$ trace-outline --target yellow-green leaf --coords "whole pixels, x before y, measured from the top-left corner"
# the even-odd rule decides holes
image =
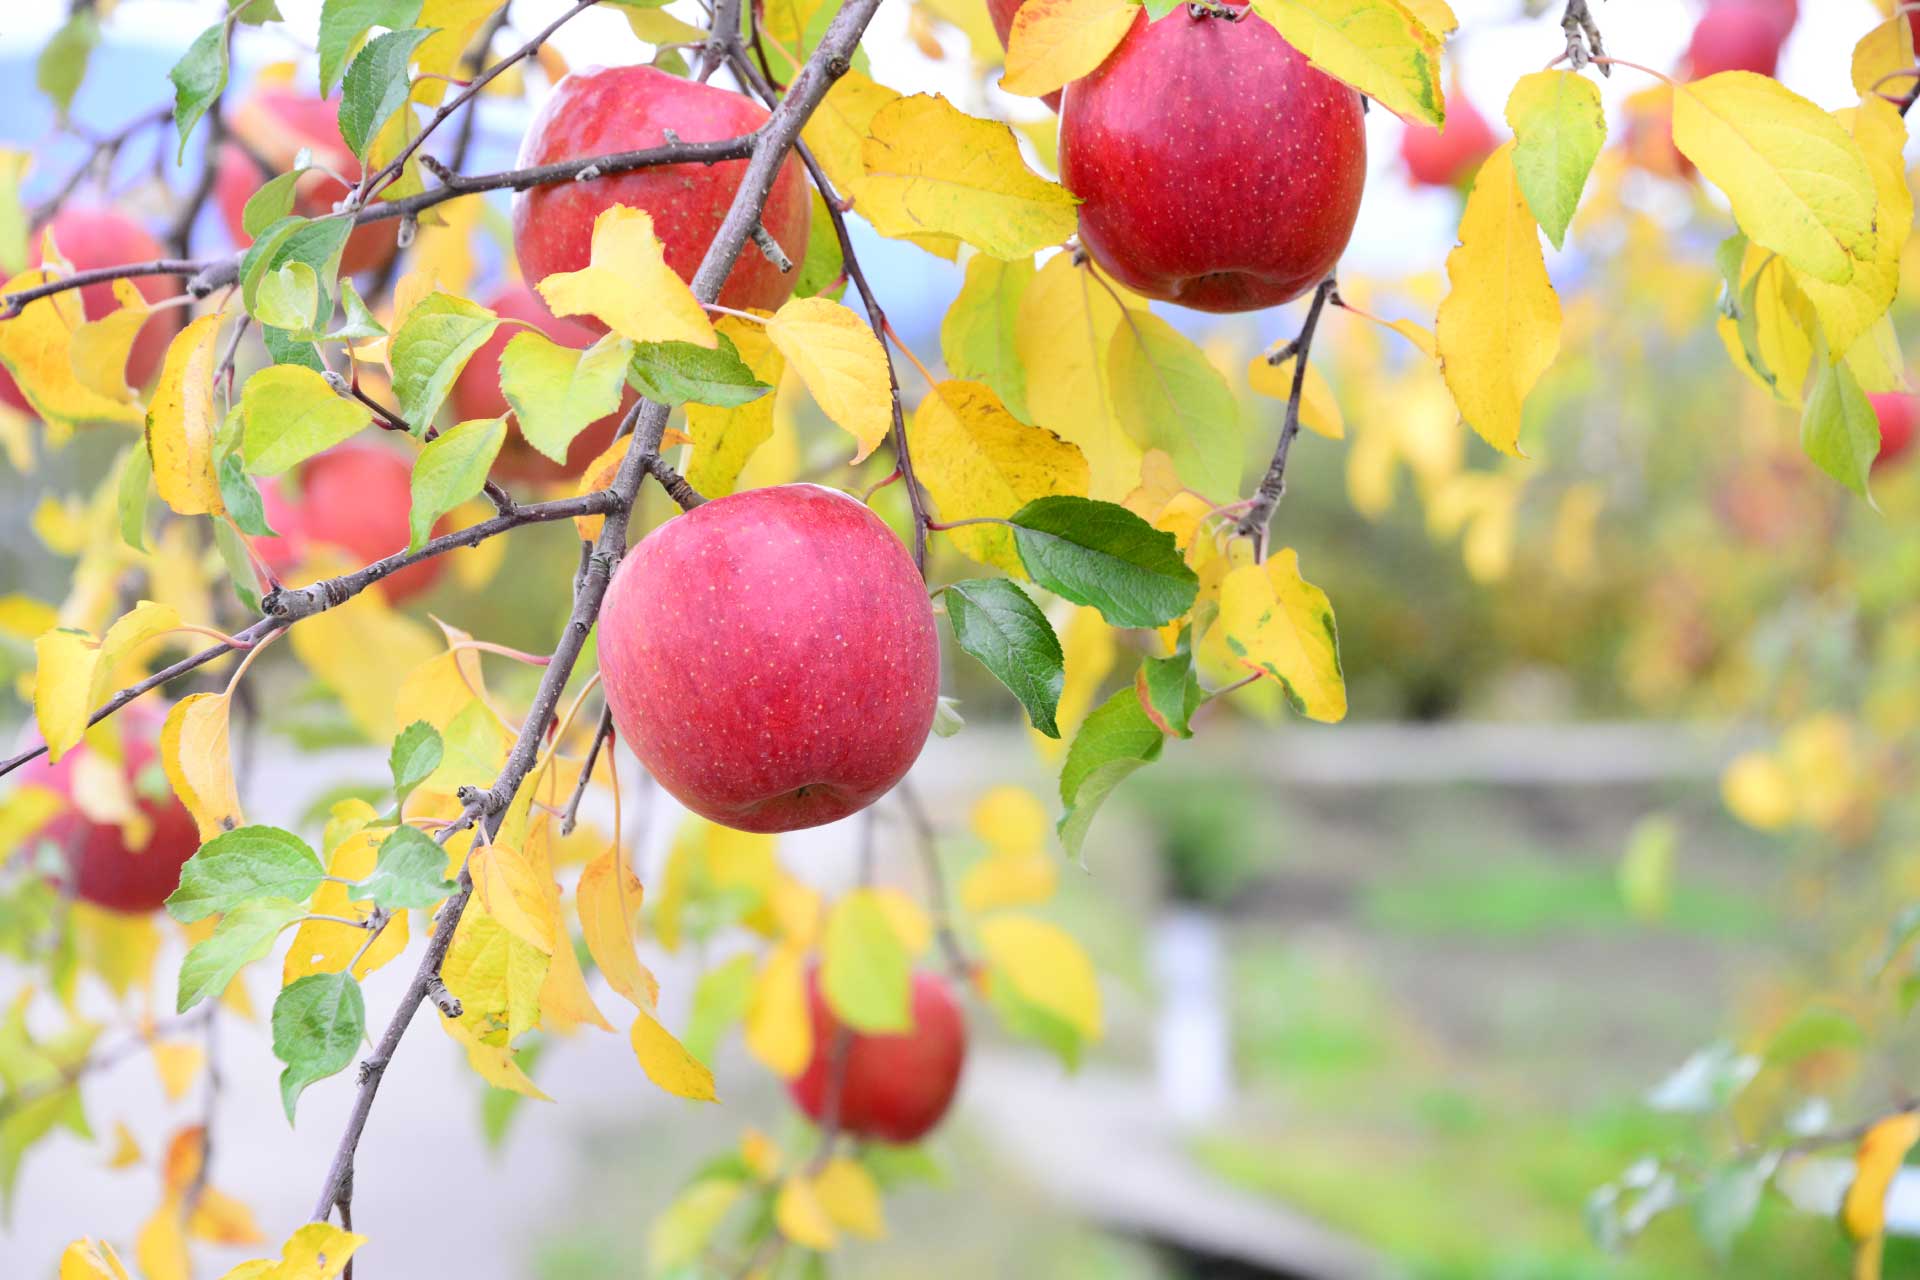
[[[1837,285],[1851,280],[1857,260],[1872,260],[1877,194],[1873,175],[1854,138],[1829,114],[1772,78],[1746,71],[1728,71],[1674,87],[1673,139],[1677,148],[1728,198],[1738,225],[1755,242],[1774,251],[1803,272]]]
[[[861,155],[875,114],[883,107],[899,99],[901,95],[857,70],[849,70],[829,91],[805,126],[802,135],[839,195],[859,199],[866,174]]]
[[[767,323],[767,336],[800,377],[826,416],[855,437],[857,445],[853,462],[863,461],[886,436],[891,426],[893,391],[886,354],[868,324],[840,303],[818,296],[787,301]]]
[[[1090,468],[1089,497],[1118,502],[1138,483],[1141,451],[1122,426],[1116,410],[1107,365],[1113,333],[1122,322],[1122,304],[1093,273],[1092,265],[1076,266],[1068,253],[1056,254],[1042,266],[1022,296],[1015,325],[1016,350],[1027,373],[1027,398],[1033,421],[1079,447]]]
[[[685,408],[687,431],[693,442],[693,453],[685,471],[688,481],[699,492],[711,498],[733,493],[745,464],[773,434],[775,409],[786,360],[770,340],[765,326],[724,315],[715,328],[729,338],[755,377],[776,390],[736,407],[718,407],[689,402]],[[619,441],[623,455],[626,441]]]
[[[1103,1031],[1102,1001],[1092,962],[1076,940],[1059,927],[1036,917],[1003,913],[980,923],[979,936],[993,981],[1007,981],[1023,999],[1062,1020],[1085,1040],[1097,1039]]]
[[[1021,158],[1015,138],[1007,124],[966,115],[942,97],[922,94],[888,103],[875,112],[861,153],[865,173],[855,207],[884,235],[951,234],[998,258],[1018,258],[1066,240],[1077,229],[1076,200],[1066,189],[1033,173]]]
[[[358,433],[371,422],[371,410],[357,400],[336,394],[322,375],[300,364],[278,364],[255,372],[241,387],[241,409],[243,416],[241,451],[248,471],[257,475],[276,475]]]
[[[811,1250],[826,1251],[833,1249],[837,1242],[837,1233],[810,1180],[803,1172],[789,1176],[782,1184],[775,1200],[775,1223],[782,1235],[794,1243]]]
[[[1018,8],[1010,31],[1002,89],[1018,96],[1041,97],[1094,70],[1104,61],[1142,14],[1138,0],[1027,0]]]
[[[1254,0],[1254,12],[1274,26],[1282,36],[1320,69],[1357,89],[1398,115],[1438,126],[1446,119],[1439,60],[1440,36],[1400,0]]]
[[[1023,421],[1030,420],[1026,404],[1026,374],[1016,346],[1016,326],[1022,295],[1036,274],[1031,259],[1002,260],[980,253],[968,260],[963,287],[948,308],[941,327],[941,350],[949,372],[956,378],[983,382],[993,389],[1009,412]]]
[[[1537,225],[1517,185],[1513,163],[1513,142],[1507,142],[1486,161],[1477,176],[1462,219],[1457,247],[1447,257],[1447,275],[1452,288],[1437,312],[1436,341],[1446,380],[1462,416],[1492,446],[1518,457],[1524,400],[1559,352],[1562,312],[1546,270]]]
[[[223,317],[216,312],[193,321],[177,335],[167,349],[161,374],[146,416],[146,440],[151,460],[156,491],[178,515],[224,513],[213,457],[215,429],[213,395],[217,336]]]
[[[768,1068],[786,1079],[802,1073],[811,1058],[813,1045],[805,976],[805,957],[800,948],[786,944],[773,949],[755,980],[744,1021],[743,1032],[748,1050]]]
[[[1314,719],[1331,723],[1345,718],[1347,703],[1333,612],[1325,593],[1301,577],[1296,553],[1290,547],[1277,552],[1264,565],[1243,565],[1228,572],[1221,586],[1219,623],[1228,648],[1242,663],[1279,681],[1296,709]]]
[[[1540,226],[1557,250],[1563,246],[1565,233],[1578,205],[1588,177],[1608,135],[1599,88],[1592,80],[1569,71],[1551,69],[1522,77],[1510,92],[1505,117],[1516,138],[1513,162],[1519,187]]]
[[[1914,199],[1907,178],[1903,156],[1908,137],[1906,121],[1892,104],[1877,95],[1863,99],[1857,108],[1835,114],[1861,149],[1875,180],[1876,210],[1871,253],[1855,262],[1852,278],[1843,284],[1834,284],[1793,267],[1795,280],[1819,319],[1831,359],[1840,359],[1888,311],[1900,286],[1902,255],[1914,217]]]
[[[614,204],[595,217],[589,266],[574,272],[552,274],[539,282],[538,290],[556,316],[591,315],[625,338],[638,342],[685,341],[708,349],[718,346],[711,322],[688,286],[664,261],[664,251],[647,211]]]
[[[1107,368],[1122,426],[1141,449],[1160,449],[1172,459],[1178,475],[1188,486],[1224,501],[1238,494],[1245,458],[1238,403],[1222,374],[1195,343],[1162,318],[1147,311],[1127,312],[1110,341]]]
[[[813,1179],[813,1190],[817,1201],[835,1226],[851,1235],[870,1240],[885,1236],[885,1223],[880,1190],[873,1176],[863,1165],[846,1156],[838,1156],[829,1160]]]
[[[911,960],[875,890],[857,889],[838,900],[828,917],[823,944],[823,960],[820,976],[821,989],[830,1007],[843,1022],[859,1031],[874,1033],[902,1033],[911,1029],[910,996]]]

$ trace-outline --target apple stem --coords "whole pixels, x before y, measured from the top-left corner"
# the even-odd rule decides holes
[[[1300,430],[1300,412],[1310,349],[1324,308],[1337,291],[1336,278],[1330,275],[1316,287],[1300,331],[1291,344],[1290,356],[1296,360],[1287,408],[1272,460],[1247,510],[1235,527],[1237,534],[1254,540],[1256,559],[1264,561],[1269,524],[1285,490],[1285,472],[1292,444]]]

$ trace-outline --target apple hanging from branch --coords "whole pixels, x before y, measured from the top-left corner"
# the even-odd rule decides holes
[[[897,1144],[915,1143],[938,1125],[947,1112],[957,1090],[966,1055],[966,1026],[962,1012],[944,979],[925,971],[913,974],[910,997],[912,1030],[898,1034],[849,1033],[843,1062],[836,1070],[835,1049],[843,1025],[826,1002],[816,970],[808,976],[808,999],[813,1041],[812,1055],[805,1070],[788,1085],[796,1105],[818,1125],[832,1114],[841,1130],[857,1137]],[[841,1083],[837,1109],[829,1105],[835,1074]]]

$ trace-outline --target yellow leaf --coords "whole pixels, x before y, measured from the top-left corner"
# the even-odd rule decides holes
[[[310,919],[299,924],[283,963],[283,986],[311,974],[341,972],[358,953],[360,957],[351,970],[356,978],[363,978],[405,950],[410,931],[409,916],[404,911],[392,914],[379,937],[368,947],[365,930],[331,921]],[[361,912],[351,904],[347,887],[337,880],[359,881],[372,874],[377,861],[378,846],[391,828],[379,827],[355,832],[342,839],[333,851],[327,873],[335,879],[323,882],[313,901],[312,912],[351,919]]]
[[[1728,199],[1740,228],[1756,243],[1778,253],[1797,269],[1829,283],[1844,284],[1853,277],[1856,259],[1872,260],[1877,196],[1873,174],[1855,141],[1832,116],[1771,78],[1747,71],[1728,71],[1674,87],[1673,138],[1676,146]]]
[[[192,321],[170,342],[146,417],[146,444],[151,457],[155,490],[177,514],[223,514],[213,455],[215,428],[213,394],[217,339],[223,316],[217,312]]]
[[[857,446],[853,461],[862,462],[885,437],[891,426],[893,394],[887,356],[867,323],[842,304],[818,296],[789,300],[766,324],[768,338],[797,372],[826,416],[854,436]]]
[[[1863,99],[1876,95],[1888,87],[1881,82],[1889,76],[1908,71],[1915,65],[1914,36],[1909,15],[1904,13],[1892,17],[1871,30],[1858,42],[1852,54],[1851,69],[1853,86]],[[1892,86],[1897,89],[1910,85],[1911,81],[1901,81]]]
[[[1905,171],[1903,151],[1907,141],[1906,121],[1892,104],[1877,95],[1863,99],[1858,108],[1836,114],[1860,148],[1874,177],[1877,201],[1871,252],[1856,262],[1850,281],[1836,285],[1795,269],[1795,281],[1820,320],[1829,354],[1836,359],[1849,351],[1887,311],[1899,289],[1901,259],[1914,217],[1914,200]]]
[[[130,279],[118,279],[111,284],[118,307],[99,319],[82,323],[74,330],[71,353],[75,380],[89,391],[111,400],[130,402],[137,397],[125,380],[126,363],[134,341],[151,312],[147,301]]]
[[[329,1223],[309,1223],[296,1230],[283,1246],[279,1262],[259,1261],[244,1263],[226,1273],[222,1280],[337,1280],[357,1249],[366,1242],[366,1237],[344,1230]]]
[[[505,1046],[539,1023],[538,999],[552,957],[516,935],[473,900],[461,917],[441,973],[449,991],[461,1001],[464,1011],[459,1023],[461,1038],[471,1037],[491,1046]]]
[[[543,888],[524,857],[517,851],[498,839],[474,852],[468,863],[474,885],[474,897],[481,907],[513,935],[550,956],[556,947],[557,924],[546,904]]]
[[[243,1203],[213,1187],[203,1187],[191,1213],[187,1217],[186,1230],[191,1237],[208,1243],[225,1246],[253,1245],[264,1240],[251,1210]]]
[[[971,830],[995,852],[1018,853],[1044,851],[1052,830],[1044,806],[1032,791],[1022,786],[1003,784],[989,789],[978,798],[971,811],[969,821]]]
[[[794,1243],[817,1252],[834,1249],[838,1238],[832,1222],[808,1179],[803,1175],[797,1174],[787,1178],[782,1184],[775,1201],[775,1222],[781,1234]]]
[[[125,1169],[139,1164],[144,1158],[138,1142],[124,1121],[116,1121],[113,1134],[113,1149],[107,1161],[107,1167],[114,1169]]]
[[[1027,402],[1034,421],[1079,447],[1091,470],[1087,497],[1117,502],[1130,491],[1139,472],[1141,449],[1125,431],[1116,412],[1106,363],[1114,332],[1122,322],[1122,305],[1089,267],[1076,267],[1070,254],[1061,253],[1046,261],[1022,295],[1015,325],[1015,346],[1027,373]]]
[[[1793,819],[1796,809],[1791,779],[1775,757],[1761,752],[1748,752],[1732,761],[1723,774],[1721,782],[1722,799],[1729,811],[1742,822],[1758,830],[1773,831],[1786,827]]]
[[[62,1254],[58,1280],[130,1280],[126,1268],[110,1244],[86,1237],[69,1245]]]
[[[426,628],[390,607],[380,591],[364,591],[339,606],[305,618],[289,632],[293,651],[310,673],[340,696],[350,719],[371,739],[386,743],[402,726],[394,713],[400,687],[409,673],[438,654],[440,647]]]
[[[890,888],[879,888],[867,891],[909,956],[916,957],[923,953],[932,941],[932,922],[926,911],[918,902],[901,890]]]
[[[1064,187],[1033,174],[1021,157],[1015,137],[1007,125],[966,115],[940,96],[920,94],[885,104],[874,115],[861,153],[865,176],[858,189],[857,208],[882,234],[897,236],[921,233],[952,235],[996,257],[1014,259],[1065,241],[1077,229],[1076,199]]]
[[[230,698],[225,694],[196,693],[182,699],[170,710],[161,733],[159,751],[164,770],[177,796],[194,816],[203,843],[244,823],[230,757]]]
[[[202,1046],[194,1042],[156,1041],[151,1044],[151,1054],[166,1097],[171,1102],[178,1102],[185,1096],[205,1064],[206,1056]]]
[[[1062,733],[1062,739],[1047,738],[1034,729],[1029,736],[1046,759],[1053,760],[1065,752],[1067,743],[1093,706],[1095,695],[1116,661],[1118,647],[1114,630],[1106,625],[1095,607],[1077,605],[1064,626],[1055,625],[1062,640],[1065,676],[1056,714],[1056,722]]]
[[[45,419],[71,425],[93,422],[137,423],[142,418],[139,406],[104,397],[77,381],[72,360],[73,334],[85,321],[78,291],[69,290],[36,300],[11,319],[0,322],[0,359],[35,412]],[[5,284],[4,292],[18,292],[60,279],[67,273],[44,267],[18,274]]]
[[[29,839],[66,806],[64,796],[48,787],[27,783],[13,785],[6,797],[6,803],[0,806],[0,867]]]
[[[831,1158],[812,1180],[812,1187],[816,1200],[834,1226],[856,1237],[872,1240],[884,1237],[886,1231],[880,1190],[872,1175],[863,1165],[845,1156]]]
[[[1246,565],[1230,570],[1222,583],[1219,622],[1229,649],[1248,668],[1265,673],[1281,683],[1296,709],[1316,720],[1334,722],[1345,718],[1347,703],[1334,616],[1325,593],[1300,577],[1296,551],[1285,547],[1262,565]]]
[[[1051,900],[1057,888],[1058,869],[1054,859],[1045,852],[1034,850],[1023,852],[995,852],[971,866],[962,878],[959,888],[961,902],[968,911],[978,913],[1010,906],[1033,905]]]
[[[1344,439],[1346,432],[1345,423],[1337,400],[1324,377],[1309,360],[1307,365],[1300,409],[1300,422],[1302,426],[1330,439]],[[1285,402],[1290,400],[1295,369],[1295,356],[1290,356],[1279,364],[1272,363],[1264,356],[1255,356],[1248,366],[1249,386],[1258,394]]]
[[[1855,1157],[1856,1175],[1845,1196],[1841,1211],[1841,1220],[1849,1235],[1856,1241],[1864,1241],[1884,1234],[1886,1202],[1893,1178],[1901,1167],[1907,1154],[1920,1139],[1920,1113],[1905,1111],[1878,1121],[1863,1136]]]
[[[449,1019],[441,1015],[442,1028],[465,1048],[470,1068],[490,1085],[540,1101],[553,1101],[525,1073],[518,1063],[516,1051],[507,1046],[485,1043],[471,1035],[471,1028],[463,1026],[466,1017]]]
[[[605,449],[583,470],[575,487],[575,496],[583,496],[597,491],[611,488],[621,464],[631,444],[630,438],[623,437],[615,440]],[[578,515],[573,518],[576,531],[581,540],[591,543],[597,541],[604,523],[604,515]]]
[[[647,1236],[647,1256],[650,1275],[666,1275],[682,1271],[701,1260],[711,1239],[744,1192],[744,1183],[732,1177],[712,1176],[698,1179],[679,1194],[666,1210],[654,1217]]]
[[[1059,494],[1086,496],[1089,485],[1088,464],[1080,449],[1046,429],[1027,425],[1009,413],[992,390],[979,382],[945,381],[934,386],[917,407],[909,428],[909,439],[917,470],[944,521],[987,517],[1007,518],[1037,497]],[[1000,526],[969,526],[947,534],[957,548],[971,558],[1020,577],[1027,575],[1013,542],[1011,530]]]
[[[1796,276],[1784,259],[1756,245],[1750,245],[1739,272],[1743,286],[1738,304],[1750,314],[1755,350],[1747,350],[1738,320],[1722,315],[1716,323],[1724,345],[1736,367],[1782,403],[1798,409],[1814,353],[1814,333],[1819,321]]]
[[[1002,89],[1018,96],[1039,97],[1059,89],[1099,67],[1142,15],[1137,0],[1028,0],[1018,8],[1009,35]]]
[[[642,1010],[637,1016],[631,1029],[631,1043],[642,1068],[655,1084],[667,1092],[689,1100],[713,1102],[718,1101],[711,1071],[690,1054],[682,1044],[649,1012]]]
[[[686,477],[696,490],[711,498],[734,493],[741,471],[757,449],[771,437],[780,385],[786,360],[772,342],[765,327],[729,316],[721,318],[716,328],[734,342],[742,361],[748,365],[755,377],[775,390],[744,404],[728,408],[689,403],[685,408],[687,431],[694,447],[686,470]]]
[[[576,889],[576,904],[583,936],[594,961],[614,990],[643,1011],[657,1008],[658,983],[636,955],[631,925],[642,900],[642,886],[625,866],[618,842],[583,870]]]
[[[858,70],[849,70],[829,91],[816,111],[803,128],[802,135],[839,195],[859,200],[865,175],[861,154],[875,114],[883,107],[901,98],[897,92],[872,80]]]
[[[120,668],[136,650],[180,626],[180,617],[173,607],[143,600],[113,624],[97,643],[87,633],[58,628],[35,639],[36,669],[33,698],[37,725],[49,748],[48,759],[55,763],[82,738],[93,709],[105,700],[121,673]]]
[[[980,940],[995,980],[1007,980],[1026,1001],[1048,1011],[1074,1028],[1084,1040],[1098,1039],[1102,1032],[1102,1001],[1092,963],[1077,941],[1057,926],[1035,917],[1009,914],[992,917],[980,923]]]
[[[1446,380],[1463,418],[1492,446],[1517,457],[1524,400],[1558,354],[1562,320],[1560,305],[1547,274],[1536,223],[1516,183],[1509,140],[1484,163],[1475,180],[1460,227],[1460,243],[1447,257],[1447,274],[1452,288],[1438,310],[1436,338]]]
[[[181,1206],[177,1198],[170,1196],[141,1226],[135,1242],[135,1260],[145,1280],[191,1280],[191,1261],[186,1242]]]
[[[1425,21],[1400,0],[1256,0],[1252,8],[1319,69],[1359,90],[1395,114],[1436,126],[1444,124],[1445,114],[1439,56],[1440,34],[1428,26],[1428,20],[1445,23],[1442,15],[1428,8]]]
[[[799,1075],[806,1067],[813,1052],[812,1027],[805,981],[805,956],[801,948],[783,944],[770,952],[755,981],[744,1020],[743,1033],[748,1050],[774,1073],[786,1079]]]
[[[638,342],[685,341],[706,348],[716,348],[717,338],[705,311],[684,281],[665,263],[663,249],[647,211],[613,204],[595,217],[589,266],[579,271],[553,274],[538,282],[538,290],[556,316],[591,315],[625,338]]]
[[[1453,34],[1458,29],[1459,21],[1445,0],[1402,0],[1404,7],[1434,35],[1443,39]]]

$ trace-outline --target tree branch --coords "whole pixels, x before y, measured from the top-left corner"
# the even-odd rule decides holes
[[[1277,364],[1291,358],[1296,361],[1286,413],[1271,463],[1248,509],[1236,525],[1238,535],[1254,539],[1259,557],[1263,559],[1268,527],[1285,489],[1285,473],[1291,446],[1300,429],[1300,413],[1309,356],[1315,332],[1324,308],[1336,289],[1336,280],[1329,275],[1315,290],[1298,337],[1268,358]]]

